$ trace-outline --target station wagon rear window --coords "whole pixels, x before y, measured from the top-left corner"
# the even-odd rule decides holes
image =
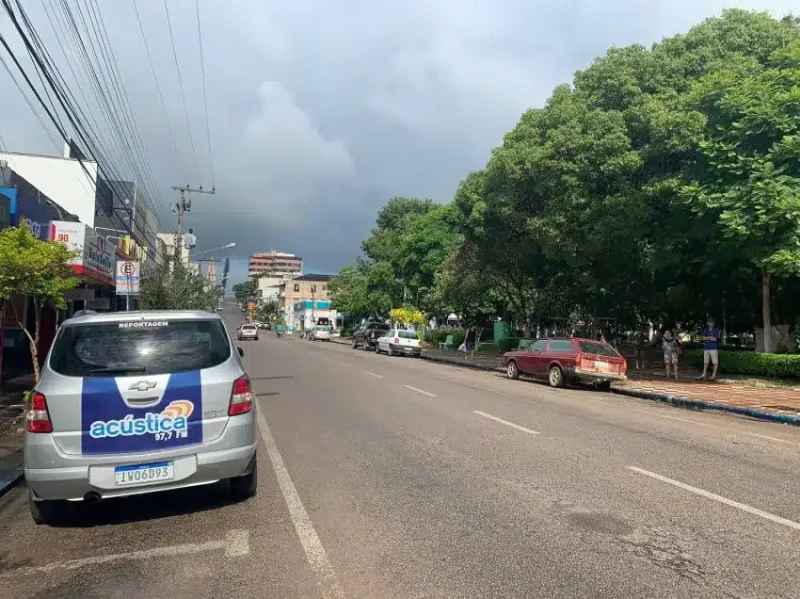
[[[589,354],[614,357],[619,357],[618,352],[611,346],[600,342],[580,341],[579,343],[581,352]]]
[[[58,374],[77,377],[102,377],[135,375],[140,373],[155,374],[177,373],[214,367],[226,362],[232,353],[221,320],[198,320],[159,322],[159,326],[135,327],[120,327],[120,323],[97,323],[62,327],[55,341],[50,359],[50,368]]]

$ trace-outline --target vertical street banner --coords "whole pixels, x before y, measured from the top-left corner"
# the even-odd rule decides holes
[[[116,281],[116,295],[135,295],[139,294],[140,280],[140,263],[135,261],[117,261],[115,277]]]

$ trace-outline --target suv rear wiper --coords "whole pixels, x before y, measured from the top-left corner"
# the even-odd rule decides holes
[[[141,373],[146,371],[146,366],[130,366],[128,367],[109,367],[99,368],[93,369],[88,372],[91,374],[101,374],[124,373]]]

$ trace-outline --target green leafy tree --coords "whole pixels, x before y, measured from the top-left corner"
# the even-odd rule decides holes
[[[266,323],[271,322],[278,316],[278,304],[275,300],[271,299],[258,306],[254,312],[253,317],[257,321]]]
[[[37,239],[28,228],[24,226],[0,230],[0,298],[14,314],[29,342],[35,380],[38,384],[40,373],[38,347],[40,337],[41,309],[48,305],[56,309],[65,309],[66,303],[64,292],[75,287],[79,281],[68,263],[76,256],[67,246],[59,242],[47,242]],[[18,295],[29,296],[34,306],[34,330],[30,332],[22,314],[16,314],[16,308],[12,298]]]
[[[139,301],[142,308],[148,310],[213,310],[217,307],[221,293],[221,288],[217,286],[209,287],[207,278],[181,264],[174,266],[164,265],[151,270],[143,275],[140,287]]]
[[[691,103],[708,119],[705,136],[700,144],[703,162],[688,175],[693,179],[684,190],[692,208],[699,216],[712,215],[725,237],[743,257],[757,268],[762,282],[762,316],[765,350],[771,352],[771,290],[774,277],[800,276],[800,109],[800,40],[774,52],[764,67],[753,60],[742,59],[725,69],[709,74],[696,85],[691,94]]]
[[[241,304],[246,305],[250,302],[256,300],[256,292],[258,288],[257,278],[251,278],[246,281],[233,285],[232,289],[235,299]]]

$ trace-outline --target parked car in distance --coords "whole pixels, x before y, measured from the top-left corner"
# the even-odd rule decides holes
[[[416,357],[421,356],[421,344],[416,332],[403,329],[391,329],[378,339],[376,343],[376,353],[386,352],[388,356],[401,355],[406,355]]]
[[[259,337],[257,325],[253,324],[243,324],[239,327],[237,337],[239,341],[250,339],[257,341]]]
[[[242,362],[219,314],[199,311],[157,311],[105,313],[67,319],[61,326],[42,368],[41,378],[31,393],[24,434],[24,472],[27,483],[29,514],[37,524],[62,520],[67,502],[82,501],[89,505],[101,500],[229,481],[232,494],[240,499],[255,496],[257,487],[255,397]]]
[[[363,324],[357,328],[354,332],[352,340],[352,347],[355,349],[360,346],[365,350],[371,350],[377,348],[377,339],[389,331],[391,327],[387,324],[378,322],[371,322]]]
[[[548,380],[551,387],[560,387],[566,384],[590,384],[602,390],[608,390],[613,381],[627,381],[627,361],[610,345],[600,341],[578,338],[536,339],[527,349],[511,351],[504,354],[503,358],[508,378],[517,379],[521,374]]]
[[[309,331],[308,339],[312,341],[330,341],[332,328],[326,325],[316,325],[313,329]]]

